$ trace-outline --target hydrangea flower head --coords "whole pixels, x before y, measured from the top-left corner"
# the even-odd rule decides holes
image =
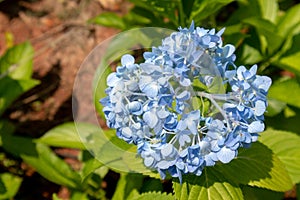
[[[146,167],[158,171],[163,179],[169,174],[173,177],[177,177],[182,181],[182,174],[191,173],[200,176],[205,166],[214,166],[217,162],[228,163],[237,156],[239,147],[247,147],[257,140],[258,134],[264,130],[263,115],[266,110],[267,104],[266,96],[272,80],[268,77],[256,75],[257,65],[252,66],[249,70],[243,66],[235,66],[235,46],[228,44],[223,46],[221,35],[224,29],[216,33],[214,29],[210,30],[199,27],[195,27],[193,23],[190,28],[181,28],[163,40],[161,46],[153,47],[151,52],[144,52],[144,63],[136,63],[133,56],[126,54],[121,59],[121,65],[107,77],[107,96],[99,101],[104,105],[103,110],[109,127],[116,129],[117,136],[129,143],[137,145],[137,152],[144,161]],[[215,91],[216,86],[224,89]]]

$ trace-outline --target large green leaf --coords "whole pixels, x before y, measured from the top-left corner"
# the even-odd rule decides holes
[[[35,86],[39,83],[39,81],[31,79],[28,79],[16,80],[9,77],[5,77],[1,79],[0,80],[0,115],[12,104],[14,100],[15,100],[22,94]]]
[[[45,133],[42,137],[35,141],[52,146],[58,147],[75,148],[84,150],[85,148],[83,139],[88,137],[95,132],[99,130],[100,129],[96,126],[92,124],[84,123],[80,123],[76,124],[72,122],[69,122],[55,127]]]
[[[10,77],[14,79],[28,79],[31,77],[32,73],[32,67],[33,53],[34,55],[33,48],[28,41],[27,42],[14,46],[8,50],[6,52],[0,59],[0,75],[2,75],[6,74]]]
[[[277,192],[265,189],[255,187],[245,186],[246,187],[242,187],[243,192],[244,196],[244,199],[247,200],[282,200],[284,196],[284,193],[282,192]]]
[[[259,140],[271,149],[285,165],[286,168],[294,184],[295,183],[299,183],[300,181],[300,136],[290,132],[280,131],[269,129],[262,134]]]
[[[227,200],[231,199],[234,200],[239,199],[243,199],[243,195],[241,190],[238,184],[231,182],[225,178],[223,174],[216,170],[210,167],[211,168],[205,168],[201,176],[191,175],[184,176],[183,183],[181,184],[178,182],[173,181],[173,186],[175,194],[176,199],[181,200],[216,200],[214,199],[223,200]]]
[[[286,191],[292,188],[293,185],[289,175],[285,168],[285,166],[269,148],[259,142],[255,142],[249,149],[241,149],[236,159],[225,165],[218,165],[213,168],[218,171],[228,178],[228,179],[237,183],[264,188],[276,191]]]
[[[230,3],[234,1],[232,0],[213,0],[215,1],[207,0],[195,0],[193,5],[189,20],[189,22],[190,24],[193,19],[195,22],[195,24],[201,24],[200,21],[212,15],[216,12],[221,8]]]
[[[149,193],[144,193],[135,198],[129,199],[132,200],[174,200],[174,196],[173,195],[164,193],[151,192]]]
[[[0,199],[13,199],[13,198],[16,194],[18,192],[19,188],[21,185],[22,179],[19,177],[9,173],[2,173],[4,174],[0,174]]]
[[[299,93],[300,95],[300,86],[297,80],[295,79],[290,79],[286,80],[281,80],[276,82],[270,87],[268,96],[271,98],[278,100],[297,107],[300,108]]]
[[[55,154],[50,148],[43,144],[39,143],[36,144],[32,142],[32,140],[27,138],[15,136],[6,135],[2,135],[3,148],[8,152],[16,156],[20,157],[27,163],[37,170],[37,172],[47,179],[57,184],[67,186],[72,188],[83,189],[81,183],[81,179],[78,173],[72,170],[69,165],[68,165]]]
[[[216,170],[220,171],[227,178],[237,183],[248,185],[255,186],[272,190],[277,191],[286,191],[292,188],[293,185],[289,175],[285,168],[285,166],[269,148],[259,142],[255,142],[249,149],[241,149],[236,159],[225,165],[219,165],[215,166]]]

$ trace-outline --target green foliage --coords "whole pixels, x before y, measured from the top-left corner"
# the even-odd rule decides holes
[[[199,177],[194,175],[189,175],[185,176],[183,180],[183,184],[178,183],[177,181],[174,181],[173,184],[176,199],[182,200],[205,199],[211,200],[216,199],[222,199],[226,200],[231,199],[242,199],[243,197],[242,192],[238,185],[225,178],[223,174],[219,171],[212,168],[207,168],[203,170],[203,174]]]
[[[262,142],[272,150],[284,164],[294,184],[299,183],[300,183],[300,144],[300,136],[290,132],[282,131],[271,130],[267,130],[261,135],[260,140]]]
[[[300,36],[300,9],[300,4],[291,5],[286,1],[245,0],[241,1],[200,1],[196,0],[186,1],[168,1],[148,0],[138,1],[132,0],[134,7],[122,17],[115,15],[110,26],[125,30],[135,27],[146,26],[157,26],[175,29],[180,26],[187,27],[193,19],[197,26],[226,27],[224,38],[225,42],[237,45],[237,63],[250,65],[257,64],[259,73],[271,76],[273,81],[269,94],[269,105],[266,120],[267,126],[287,131],[268,130],[260,137],[259,142],[254,144],[248,149],[241,149],[237,158],[231,163],[224,165],[219,164],[213,167],[205,169],[200,177],[186,176],[183,181],[182,186],[176,179],[173,182],[176,199],[281,199],[284,192],[292,188],[293,184],[299,183],[299,138],[300,130],[298,125],[300,114],[299,103],[300,85],[299,81],[300,71]],[[105,13],[94,18],[90,22],[103,25],[115,14]],[[99,93],[105,89],[103,75],[99,81],[95,91]],[[103,150],[98,150],[104,153],[94,153],[100,157],[105,155],[114,156]],[[111,140],[112,143],[125,150],[123,144]],[[194,98],[192,104],[201,104],[200,99]],[[119,163],[116,166],[124,170],[129,169]],[[120,156],[116,159],[125,163],[124,157]],[[107,163],[113,162],[113,158],[107,159]],[[197,85],[197,89],[201,90],[203,86]],[[137,18],[130,18],[133,14]],[[112,54],[106,58],[113,58]],[[137,166],[132,168],[141,170]],[[107,144],[100,143],[106,147]],[[102,96],[98,95],[97,100]],[[109,150],[115,152],[116,150]]]
[[[22,181],[23,180],[19,177],[9,173],[1,173],[0,176],[0,199],[12,199],[16,194],[17,193]]]
[[[22,44],[14,46],[6,51],[4,55],[0,57],[0,115],[22,94],[37,85],[39,82],[36,80],[31,79],[32,71],[32,67],[33,49],[31,45],[27,42]]]
[[[241,149],[236,159],[228,164],[224,165],[219,165],[215,167],[215,170],[219,170],[229,180],[231,180],[236,183],[264,188],[276,191],[286,191],[292,188],[293,185],[289,175],[284,165],[272,151],[262,143],[256,142],[248,149]]]
[[[299,192],[300,174],[300,130],[299,126],[300,112],[299,96],[300,92],[300,4],[291,5],[286,1],[246,0],[237,1],[227,0],[189,0],[162,1],[156,0],[130,0],[134,5],[130,11],[123,16],[109,12],[103,13],[88,21],[91,23],[126,30],[136,27],[150,26],[176,29],[180,26],[184,27],[189,26],[193,19],[197,26],[216,27],[226,27],[224,38],[225,42],[236,45],[237,63],[242,63],[248,65],[259,64],[259,73],[268,75],[272,77],[273,83],[269,92],[269,104],[266,122],[269,129],[261,135],[258,142],[248,149],[241,149],[237,158],[228,164],[220,164],[204,169],[201,176],[185,176],[181,185],[177,179],[172,180],[175,196],[164,193],[163,183],[158,179],[159,175],[146,168],[140,158],[136,156],[136,146],[128,144],[118,139],[114,130],[103,130],[96,126],[90,124],[69,122],[53,128],[37,139],[16,136],[14,126],[8,119],[4,119],[3,114],[21,95],[38,84],[37,80],[32,79],[32,59],[34,55],[32,46],[27,42],[12,47],[0,57],[0,117],[0,145],[4,152],[24,161],[31,166],[46,179],[60,185],[70,188],[71,192],[70,199],[105,199],[105,192],[100,185],[110,169],[122,173],[112,199],[144,200],[151,199],[258,199],[282,199],[285,191],[290,190],[295,183]],[[108,41],[109,47],[102,57],[93,82],[94,94],[94,101],[97,112],[103,117],[102,106],[97,101],[105,96],[106,78],[112,70],[108,66],[122,55],[127,52],[131,52],[140,47],[149,48],[153,45],[152,40],[158,36],[162,36],[161,32],[144,32],[137,30],[135,34],[125,33]],[[0,199],[11,199],[17,194],[23,179],[17,174],[2,172],[0,176]],[[74,148],[80,151],[79,161],[83,164],[79,170],[74,170],[50,148]],[[202,103],[205,109],[206,105],[196,98],[193,103],[197,104]],[[197,89],[203,89],[202,85],[196,84]],[[126,172],[141,172],[141,174],[125,173]],[[54,194],[52,199],[60,199]],[[165,36],[171,33],[166,29]],[[119,51],[120,47],[125,51]]]

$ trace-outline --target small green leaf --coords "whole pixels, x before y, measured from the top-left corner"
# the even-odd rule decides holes
[[[270,21],[274,23],[276,19],[278,10],[278,4],[276,0],[272,1],[261,0],[257,0],[259,5],[260,5],[261,14],[262,18]]]
[[[137,157],[136,149],[136,145],[130,145],[118,138],[119,142],[111,142],[111,139],[115,139],[115,137],[107,137],[103,130],[98,130],[100,131],[95,132],[87,138],[84,138],[83,140],[87,148],[92,154],[95,158],[108,167],[117,171],[124,172],[148,173],[151,173],[151,171],[145,167],[143,163],[141,158]]]
[[[70,200],[89,200],[88,195],[86,192],[74,191],[71,196]]]
[[[13,101],[17,99],[20,95],[24,93],[38,84],[39,84],[39,81],[31,79],[17,80],[15,80],[9,77],[5,77],[1,79],[0,80],[0,116],[13,102]]]
[[[133,192],[134,190],[137,191],[140,189],[143,184],[143,181],[144,177],[140,174],[135,174],[129,173],[127,174],[121,174],[121,176],[118,182],[116,189],[112,198],[112,200],[127,199],[131,199],[135,197],[136,195],[137,197],[136,192]]]
[[[102,163],[98,160],[93,157],[89,152],[85,151],[82,152],[83,156],[82,163],[83,161],[83,166],[80,173],[83,182],[90,174],[91,174],[101,167],[104,167]]]
[[[150,193],[144,193],[135,198],[129,199],[132,200],[173,200],[175,199],[173,195],[164,193],[152,192],[148,192]]]
[[[58,197],[56,193],[53,193],[52,198],[54,200],[62,200],[62,199]]]
[[[256,30],[258,33],[259,34],[262,46],[262,52],[271,55],[277,50],[278,50],[281,45],[283,44],[284,38],[281,36],[277,34],[275,25],[269,21],[259,17],[251,17],[253,18],[248,18],[243,20],[243,22],[252,26],[256,28]],[[267,44],[263,44],[266,40]],[[266,53],[266,48],[269,51],[267,52]]]
[[[29,42],[27,42],[14,46],[6,51],[6,52],[0,59],[0,75],[6,74],[13,79],[28,79],[31,77],[32,73],[32,69],[33,55],[34,53],[33,48]]]
[[[16,194],[18,192],[19,188],[21,185],[22,179],[19,177],[9,173],[4,173],[0,174],[0,199],[13,199],[13,198]]]
[[[122,30],[126,29],[126,24],[122,18],[116,14],[111,12],[104,12],[106,13],[101,13],[101,14],[93,18],[88,21],[90,23],[101,25],[108,27],[112,27],[117,28]]]
[[[37,172],[47,179],[57,184],[67,186],[73,188],[77,188],[82,189],[81,180],[79,174],[74,171],[62,160],[48,147],[43,144],[38,143],[36,144],[32,142],[32,140],[22,137],[6,135],[2,135],[3,148],[8,152],[18,157],[20,157],[27,163],[37,170]]]
[[[296,79],[289,79],[287,80],[280,81],[282,80],[280,80],[276,82],[270,87],[268,97],[281,101],[296,107],[300,108],[300,102],[298,97],[300,93],[300,86]]]
[[[300,22],[300,4],[296,4],[298,5],[293,6],[289,9],[288,10],[278,23],[277,28],[278,31],[275,31],[279,34],[284,37],[286,37],[294,31],[292,31]]]
[[[179,0],[167,1],[148,0],[130,0],[135,6],[143,8],[149,10],[155,15],[157,15],[161,17],[165,17],[167,18],[177,26],[179,26],[176,14],[176,10],[178,10],[178,5],[180,2]]]
[[[195,0],[193,5],[191,13],[189,18],[189,22],[190,24],[193,19],[195,22],[195,24],[200,24],[201,20],[202,20],[212,15],[220,9],[233,1],[234,0],[213,0],[215,1],[207,0]]]
[[[296,183],[300,183],[300,137],[297,135],[293,133],[284,131],[280,131],[269,129],[268,130],[261,134],[260,141],[271,149],[285,165],[288,172],[294,184]]]
[[[286,103],[272,98],[268,98],[268,103],[267,112],[264,114],[267,116],[274,116],[278,114],[283,111],[286,106]]]
[[[181,200],[216,200],[214,199],[222,200],[226,200],[233,199],[231,200],[239,199],[243,199],[243,195],[240,187],[236,184],[231,182],[223,176],[223,174],[211,167],[208,167],[203,170],[202,176],[191,175],[187,175],[183,177],[183,183],[181,184],[178,182],[173,181],[173,186],[175,194],[176,199]]]
[[[78,123],[76,124],[72,122],[69,122],[55,127],[48,131],[40,138],[35,141],[52,146],[58,147],[75,148],[84,150],[85,148],[83,139],[89,137],[89,135],[94,134],[92,133],[99,130],[99,128],[98,127],[92,124],[84,123]]]
[[[286,191],[292,188],[293,185],[289,175],[285,168],[284,164],[280,161],[274,153],[266,146],[259,142],[255,142],[249,149],[241,149],[236,159],[225,165],[216,165],[214,168],[224,175],[229,180],[233,181],[240,184],[247,184],[251,186],[255,186],[272,190],[277,191]]]
[[[242,48],[242,54],[240,59],[242,60],[244,64],[246,64],[253,65],[253,64],[261,62],[263,60],[263,56],[261,54],[259,50],[245,43],[241,48]]]
[[[300,75],[300,51],[291,55],[287,55],[287,56],[281,58],[277,64],[278,65],[282,68],[296,73],[299,75]]]

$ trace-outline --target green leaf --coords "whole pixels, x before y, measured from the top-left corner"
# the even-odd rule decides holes
[[[220,9],[230,3],[234,1],[232,0],[213,0],[215,1],[207,0],[195,0],[193,5],[189,20],[189,22],[190,24],[193,19],[195,22],[195,24],[200,24],[201,20],[202,20],[212,15]]]
[[[57,194],[53,193],[52,198],[54,200],[63,200],[57,196]]]
[[[280,192],[277,192],[265,189],[253,187],[246,186],[242,188],[245,200],[270,200],[268,199],[276,200],[280,200],[284,199],[284,193]]]
[[[268,99],[268,103],[267,112],[264,114],[267,116],[274,116],[278,114],[284,110],[285,107],[286,109],[286,103],[275,99],[269,98]]]
[[[271,117],[266,116],[265,121],[266,124],[271,128],[280,130],[284,130],[300,134],[300,128],[299,124],[300,114],[300,109],[296,107],[292,107],[292,108],[296,115],[292,116],[291,116],[287,118],[285,113],[283,112],[282,112],[275,116]]]
[[[260,187],[276,191],[286,191],[292,188],[293,185],[288,173],[286,170],[284,165],[270,149],[266,146],[259,142],[255,142],[249,149],[241,149],[236,159],[225,165],[216,165],[214,169],[225,175],[227,179],[235,182],[241,184]]]
[[[85,148],[83,139],[88,137],[96,131],[100,130],[99,129],[98,127],[92,124],[84,123],[78,123],[76,124],[72,122],[68,122],[61,125],[59,125],[46,132],[42,137],[36,140],[38,142],[52,146],[57,147],[75,148],[84,150]]]
[[[4,120],[1,119],[0,122],[0,146],[2,146],[2,139],[1,135],[10,135],[15,131],[15,127],[14,126],[10,121]]]
[[[9,77],[5,77],[1,79],[0,80],[0,115],[12,104],[14,100],[15,100],[22,94],[32,88],[38,84],[39,84],[39,81],[31,79],[21,80],[15,80]]]
[[[179,26],[176,14],[176,10],[178,10],[178,6],[180,2],[179,0],[169,1],[148,0],[129,0],[136,6],[149,10],[156,15],[162,17],[160,18],[165,17],[169,19],[171,21],[177,26]]]
[[[123,18],[112,12],[104,12],[106,13],[101,13],[101,14],[93,18],[88,21],[90,23],[101,25],[108,27],[112,27],[117,28],[122,30],[126,29],[126,24],[123,19]]]
[[[102,163],[112,169],[123,172],[129,172],[146,173],[146,172],[150,173],[151,171],[145,167],[143,163],[141,158],[137,157],[136,153],[136,146],[131,144],[128,150],[128,144],[121,145],[122,143],[118,146],[110,141],[106,136],[103,131],[98,131],[93,134],[90,138],[86,139],[87,143],[86,144],[87,147],[91,152],[97,160],[98,160]]]
[[[129,199],[132,200],[174,200],[174,196],[170,194],[162,193],[154,192],[150,192],[148,193],[144,193],[139,196],[135,198]]]
[[[127,144],[127,143],[120,139],[116,138],[116,136],[106,136],[111,134],[111,130],[102,131],[104,130],[99,130],[86,138],[82,137],[86,147],[96,159],[106,166],[114,170],[121,172],[144,173],[145,175],[149,175],[153,177],[157,177],[158,175],[153,173],[148,169],[144,166],[142,158],[138,157],[136,151],[136,146]],[[108,131],[109,132],[107,135],[104,133]]]
[[[260,9],[262,18],[270,21],[274,23],[276,19],[278,10],[278,4],[276,0],[271,1],[261,0],[257,0],[259,5],[260,5]]]
[[[6,52],[0,59],[0,76],[4,74],[6,74],[13,79],[28,79],[31,77],[32,73],[32,65],[33,55],[34,53],[33,48],[29,42],[26,42],[21,44],[14,46],[6,51]]]
[[[286,80],[280,80],[274,83],[273,84],[270,88],[269,90],[268,97],[278,100],[297,107],[300,108],[299,93],[300,95],[300,86],[296,79],[290,79]]]
[[[71,196],[71,199],[69,200],[89,200],[88,195],[85,193],[84,192],[74,191]]]
[[[187,175],[183,177],[183,182],[181,185],[179,182],[173,181],[173,186],[175,193],[176,199],[181,200],[216,200],[214,199],[222,200],[226,200],[233,199],[231,200],[239,199],[243,199],[243,195],[241,190],[237,184],[231,182],[223,176],[223,174],[211,167],[206,167],[203,171],[202,175],[200,177],[195,175]]]
[[[278,50],[281,45],[283,44],[284,38],[281,36],[277,34],[275,25],[269,21],[259,17],[251,17],[253,18],[248,18],[243,20],[243,22],[252,26],[256,28],[256,30],[258,33],[259,34],[262,46],[261,48],[263,53],[267,53],[267,54],[271,55],[272,54],[277,50]],[[265,40],[268,43],[266,44],[265,45]],[[269,51],[267,52],[266,52],[266,48]]]
[[[137,192],[141,187],[143,185],[143,181],[144,177],[140,174],[135,174],[130,173],[126,174],[121,174],[121,176],[118,182],[116,189],[112,198],[112,200],[127,199],[131,199],[138,195],[138,192]]]
[[[300,137],[297,135],[293,133],[284,131],[280,131],[269,129],[268,130],[264,132],[261,136],[259,140],[271,149],[278,157],[284,164],[294,184],[296,183],[300,183]]]
[[[300,42],[300,34],[299,34],[292,36],[290,40],[291,45],[289,45],[287,50],[281,57],[275,64],[285,70],[288,70],[293,72],[299,75],[300,77],[300,52],[299,48]]]
[[[277,33],[284,37],[286,37],[294,31],[292,31],[300,22],[300,4],[298,4],[296,5],[291,7],[285,14],[278,23],[277,28]]]
[[[83,166],[80,172],[80,174],[83,182],[90,174],[91,174],[101,167],[104,167],[102,163],[98,160],[93,157],[89,152],[85,151],[83,151],[83,158],[82,160]]]
[[[37,170],[37,172],[47,179],[57,184],[66,186],[68,187],[82,189],[81,180],[79,174],[72,170],[69,165],[68,165],[55,154],[50,148],[43,144],[38,143],[36,144],[32,142],[32,140],[23,137],[4,135],[2,135],[3,148],[8,152],[16,156],[20,157],[27,163]]]
[[[247,44],[245,44],[240,48],[242,48],[242,52],[243,52],[240,59],[242,60],[244,64],[245,64],[254,65],[252,64],[258,63],[263,60],[263,56],[261,54],[259,50]]]
[[[1,174],[0,175],[0,199],[11,199],[15,196],[18,191],[20,186],[21,186],[22,179],[19,177],[9,173],[3,173]]]

